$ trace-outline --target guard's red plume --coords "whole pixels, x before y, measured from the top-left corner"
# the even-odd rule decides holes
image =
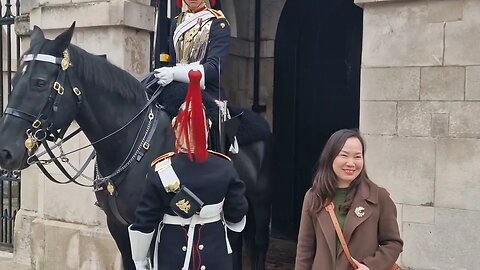
[[[190,70],[188,74],[190,81],[187,92],[184,109],[178,114],[176,126],[181,131],[177,133],[176,144],[177,152],[182,145],[182,142],[186,144],[187,153],[190,159],[196,162],[202,162],[208,159],[206,124],[205,113],[203,107],[202,95],[200,85],[202,74],[199,70]]]
[[[176,3],[179,8],[183,7],[182,6],[183,0],[177,0]],[[217,0],[210,0],[210,6],[213,7],[215,5],[216,1]]]

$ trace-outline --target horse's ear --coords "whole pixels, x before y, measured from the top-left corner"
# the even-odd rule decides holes
[[[55,42],[57,48],[59,48],[62,52],[70,45],[71,39],[72,38],[75,27],[75,21],[74,21],[69,29],[68,29],[55,38],[54,42]]]
[[[39,43],[45,40],[45,38],[42,30],[36,25],[35,24],[32,33],[31,32],[30,47],[31,47],[35,44]]]

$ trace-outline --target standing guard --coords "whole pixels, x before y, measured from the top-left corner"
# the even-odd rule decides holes
[[[240,233],[245,226],[248,207],[246,198],[244,197],[245,185],[239,178],[230,159],[222,154],[207,150],[208,127],[202,102],[200,86],[201,72],[192,70],[188,73],[191,81],[189,86],[186,99],[178,115],[172,122],[176,138],[176,151],[165,154],[154,160],[151,168],[147,175],[147,181],[143,195],[136,210],[135,222],[129,226],[129,232],[132,254],[137,270],[149,269],[147,255],[155,229],[158,228],[154,251],[153,269],[176,270],[232,269],[232,251],[227,234],[228,229]]]

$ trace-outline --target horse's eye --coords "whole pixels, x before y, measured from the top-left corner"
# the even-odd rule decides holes
[[[41,88],[46,86],[47,84],[46,80],[38,78],[33,80],[33,84],[36,88],[37,87]]]

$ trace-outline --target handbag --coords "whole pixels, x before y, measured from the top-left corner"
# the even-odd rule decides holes
[[[336,216],[334,210],[334,206],[333,202],[330,202],[329,204],[325,206],[326,211],[329,213],[331,219],[338,237],[343,250],[347,259],[353,268],[354,269],[358,269],[356,264],[352,259],[352,257],[345,240],[339,224]],[[391,270],[401,270],[401,269],[395,262],[390,269]]]

